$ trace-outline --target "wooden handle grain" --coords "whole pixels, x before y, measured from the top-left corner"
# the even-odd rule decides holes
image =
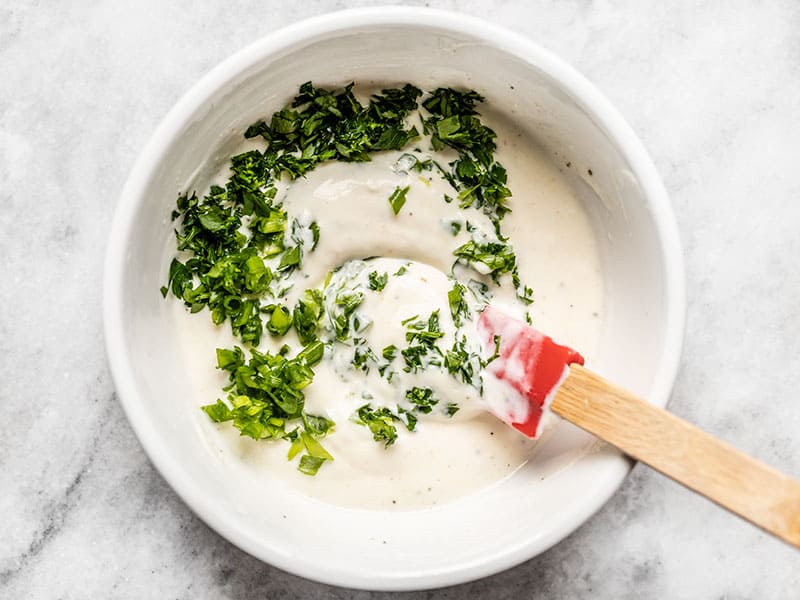
[[[572,365],[568,376],[558,390],[551,407],[555,413],[618,448],[630,456],[646,464],[791,544],[800,548],[800,482],[793,479],[737,450],[707,433],[663,410],[641,400],[579,365]]]

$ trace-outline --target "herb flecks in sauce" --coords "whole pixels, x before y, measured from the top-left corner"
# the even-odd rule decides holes
[[[264,147],[233,156],[226,186],[212,185],[206,195],[182,194],[171,217],[176,221],[177,255],[172,261],[162,295],[172,292],[193,314],[208,307],[213,324],[226,324],[249,352],[237,347],[217,350],[217,366],[230,374],[226,397],[202,408],[214,422],[230,422],[242,435],[257,439],[282,439],[290,443],[289,460],[300,456],[298,470],[312,476],[332,457],[318,441],[335,427],[327,417],[305,413],[303,389],[312,384],[315,365],[346,346],[350,348],[349,368],[367,377],[374,368],[387,384],[396,386],[398,374],[440,370],[483,393],[482,370],[487,363],[461,330],[493,296],[487,282],[499,286],[509,274],[520,303],[533,302],[533,290],[520,281],[515,252],[502,231],[502,219],[509,211],[506,169],[494,159],[496,133],[482,123],[476,107],[484,100],[477,92],[439,88],[426,94],[411,84],[381,91],[363,104],[354,96],[352,84],[337,90],[321,89],[306,82],[290,105],[246,129],[245,138],[261,138]],[[442,199],[461,210],[479,210],[491,223],[490,231],[483,231],[460,216],[441,228],[444,236],[468,238],[453,253],[457,264],[477,272],[476,279],[455,279],[445,301],[457,336],[445,345],[438,309],[426,317],[414,316],[404,321],[406,347],[390,345],[377,352],[368,346],[362,334],[374,323],[362,310],[367,294],[389,293],[393,279],[406,275],[410,262],[392,272],[367,271],[366,261],[354,273],[335,272],[322,286],[306,289],[291,307],[285,297],[297,282],[307,256],[316,250],[322,236],[338,234],[322,230],[314,219],[288,214],[277,192],[283,183],[305,175],[327,161],[366,162],[376,152],[401,151],[425,141],[412,123],[415,115],[434,155],[428,156],[418,148],[402,153],[393,165],[396,173],[416,172],[426,185],[436,175],[447,181],[453,190]],[[389,447],[397,440],[397,422],[414,432],[419,416],[437,411],[451,418],[460,408],[456,402],[441,402],[432,388],[417,386],[399,390],[395,409],[367,404],[358,409],[352,420],[368,428],[375,440]],[[404,207],[411,186],[397,186],[387,199],[395,217]],[[265,333],[284,344],[277,353],[258,351]],[[443,150],[456,156],[445,164],[437,159]]]

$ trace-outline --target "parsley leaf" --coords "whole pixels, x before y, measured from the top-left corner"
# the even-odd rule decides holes
[[[292,321],[302,344],[308,344],[317,339],[317,333],[319,325],[319,321],[323,314],[323,295],[321,291],[316,289],[308,289],[297,302],[293,311],[292,317]]]
[[[265,327],[272,336],[284,336],[292,325],[292,316],[288,309],[280,305],[273,305],[271,308],[271,316]]]
[[[201,409],[210,417],[212,421],[219,423],[233,419],[233,414],[232,412],[225,403],[218,399],[216,403],[214,404],[202,406]]]
[[[356,423],[368,427],[373,436],[374,440],[380,442],[382,441],[387,448],[395,442],[397,438],[397,431],[393,421],[401,420],[386,407],[375,409],[369,404],[366,404],[358,409]]]
[[[458,197],[462,209],[472,206],[482,209],[499,230],[499,222],[510,210],[505,201],[512,194],[506,186],[507,176],[505,169],[494,161],[493,155],[496,148],[495,132],[481,123],[475,106],[485,99],[474,91],[460,91],[449,88],[437,88],[421,103],[431,116],[423,119],[423,131],[431,136],[431,146],[437,151],[449,146],[457,151],[459,158],[451,164],[452,171],[448,172],[439,167],[443,175],[459,192]]]
[[[321,465],[325,462],[325,458],[316,457],[308,454],[302,456],[299,463],[298,470],[303,473],[310,476],[316,475]]]
[[[407,410],[402,407],[398,406],[398,419],[402,421],[402,418],[405,417],[405,425],[408,431],[414,431],[417,423],[419,419],[414,415],[412,411]]]
[[[320,323],[326,312],[334,338],[343,342],[367,328],[369,321],[357,310],[364,300],[363,288],[305,291],[292,308],[279,303],[295,284],[292,274],[303,266],[304,253],[315,252],[320,238],[319,224],[292,218],[276,199],[279,179],[302,177],[324,161],[367,162],[374,151],[401,150],[420,133],[408,121],[423,93],[412,85],[383,90],[364,105],[353,95],[353,83],[340,89],[319,89],[309,82],[302,85],[291,104],[246,129],[245,138],[262,137],[265,147],[240,153],[230,160],[230,176],[225,186],[213,185],[202,198],[195,193],[179,195],[172,217],[176,222],[176,248],[181,254],[172,261],[162,295],[174,294],[192,313],[208,308],[213,324],[229,323],[232,333],[250,348],[259,344],[265,329],[271,336],[285,336],[293,326],[304,347],[291,358],[287,344],[274,354],[251,349],[248,356],[241,347],[217,350],[217,367],[228,373],[227,397],[201,408],[213,422],[229,422],[244,435],[256,439],[281,439],[290,443],[289,459],[300,456],[298,470],[312,476],[331,456],[318,441],[335,426],[327,417],[305,413],[304,389],[314,381],[313,367],[325,356],[325,344],[320,339]],[[482,123],[477,108],[484,99],[476,92],[437,88],[424,97],[419,117],[435,151],[450,148],[458,156],[446,165],[407,152],[395,164],[396,173],[436,171],[456,190],[444,198],[462,208],[480,209],[494,225],[497,242],[467,242],[454,251],[456,258],[499,283],[499,276],[510,273],[519,300],[527,305],[533,301],[533,290],[520,281],[514,253],[499,225],[509,209],[506,169],[494,160],[496,134]],[[361,337],[353,339],[353,367],[368,372],[374,363],[381,375],[391,382],[390,363],[401,353],[407,373],[434,366],[447,370],[453,377],[481,388],[480,370],[498,355],[499,339],[495,339],[495,355],[485,362],[468,346],[464,335],[443,352],[438,345],[443,336],[436,310],[427,319],[415,317],[405,320],[407,348],[385,347],[379,357]],[[404,392],[413,409],[360,407],[357,421],[370,429],[374,439],[388,447],[397,439],[397,421],[413,432],[419,413],[428,414],[439,402],[430,388],[414,387]],[[447,295],[454,324],[459,328],[470,315],[465,286],[457,281]],[[403,209],[411,186],[396,187],[388,199],[395,216]],[[389,274],[375,271],[368,274],[368,288],[380,292],[387,286]],[[492,297],[486,284],[473,280],[467,286],[484,303]],[[456,237],[464,226],[472,234],[476,228],[462,221],[450,223],[450,232]],[[460,408],[453,402],[440,409],[450,417]],[[400,276],[408,271],[404,265],[393,275]]]
[[[406,196],[411,186],[407,186],[401,189],[398,185],[390,196],[388,200],[391,207],[396,216],[402,208],[406,202]]]
[[[427,321],[423,320],[413,322],[409,324],[406,334],[406,341],[410,343],[415,342],[430,346],[433,345],[434,341],[444,336],[444,332],[441,331],[439,323],[439,309],[432,312]]]
[[[439,400],[433,397],[433,391],[429,388],[414,387],[411,389],[406,391],[405,398],[410,402],[415,405],[415,409],[424,414],[429,414],[437,403],[438,404]]]
[[[533,303],[533,290],[528,286],[522,284],[519,275],[518,271],[516,267],[512,273],[512,281],[516,290],[516,297],[525,304],[529,305]]]
[[[448,402],[445,409],[445,413],[448,417],[452,417],[460,408],[457,404],[452,402]]]
[[[274,354],[252,350],[248,361],[241,347],[217,350],[217,367],[229,373],[227,404],[220,399],[214,404],[200,407],[215,422],[230,421],[241,434],[257,440],[270,438],[291,441],[290,456],[294,457],[304,447],[312,459],[333,460],[332,456],[322,447],[317,438],[323,436],[333,428],[333,422],[324,417],[305,413],[303,389],[313,382],[313,372],[310,367],[322,357],[323,344],[318,341],[307,346],[293,358],[288,358],[282,353]],[[313,475],[322,463],[315,460],[301,461],[302,471]],[[289,423],[299,423],[293,431],[286,431]],[[302,446],[297,446],[298,440],[302,441]]]
[[[346,340],[349,336],[351,330],[360,331],[360,323],[357,319],[354,314],[356,310],[364,300],[364,293],[359,291],[345,290],[335,296],[333,311],[330,318],[337,340],[342,341]]]
[[[445,335],[439,327],[439,310],[434,310],[427,320],[413,321],[417,316],[402,321],[402,325],[407,325],[406,340],[410,345],[401,351],[405,364],[404,371],[409,372],[417,372],[429,366],[440,366],[442,353],[435,342]]]
[[[514,271],[516,265],[516,257],[510,245],[498,242],[488,242],[484,244],[479,244],[474,241],[470,241],[453,251],[454,255],[467,262],[483,274],[490,274],[497,284],[499,275]]]
[[[179,195],[172,217],[180,220],[176,234],[178,250],[191,256],[184,262],[174,259],[163,294],[170,290],[194,313],[208,307],[215,325],[230,320],[232,332],[244,342],[258,345],[263,329],[259,296],[269,293],[278,296],[287,291],[287,286],[271,293],[269,286],[277,273],[284,278],[302,265],[303,242],[293,234],[295,246],[284,247],[287,214],[275,200],[276,190],[274,183],[284,175],[295,178],[303,175],[320,163],[331,160],[369,161],[369,153],[388,149],[399,150],[419,135],[415,128],[406,126],[406,116],[416,108],[421,91],[412,85],[384,90],[371,98],[367,106],[362,106],[352,93],[352,83],[339,90],[326,90],[307,83],[302,85],[291,106],[277,112],[268,121],[260,121],[250,126],[245,133],[246,138],[261,136],[266,143],[264,150],[250,150],[230,158],[231,175],[225,187],[212,185],[208,194],[200,199],[196,193]],[[319,241],[319,225],[314,221],[309,225],[311,246],[305,251],[314,251]],[[279,256],[278,264],[270,268],[263,261]],[[271,331],[280,331],[273,322]]]
[[[378,291],[382,291],[388,283],[388,273],[378,274],[378,271],[371,271],[368,276],[368,285],[371,290]]]
[[[474,385],[473,380],[483,366],[478,354],[468,350],[466,336],[463,336],[454,342],[452,348],[447,351],[444,358],[444,365],[450,375],[470,385]]]
[[[452,318],[456,326],[460,327],[463,321],[463,318],[468,318],[470,313],[465,297],[466,287],[459,282],[455,282],[453,288],[448,293],[448,301]]]
[[[373,363],[377,363],[378,359],[373,350],[367,345],[365,340],[361,338],[354,339],[354,354],[351,363],[355,369],[360,370],[368,374],[370,370],[369,360]]]

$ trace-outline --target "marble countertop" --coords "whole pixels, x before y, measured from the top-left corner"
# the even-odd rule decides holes
[[[267,0],[190,2],[153,0],[41,3],[8,0],[0,6],[0,250],[5,273],[0,280],[0,354],[2,358],[0,450],[0,598],[380,598],[385,595],[317,585],[262,564],[226,542],[189,511],[150,464],[122,414],[106,364],[100,319],[103,248],[118,195],[138,152],[171,105],[208,69],[252,40],[297,19],[341,8],[378,3],[318,0],[290,3]],[[678,3],[449,0],[409,3],[464,11],[520,31],[575,65],[612,100],[643,140],[662,175],[676,211],[686,255],[689,310],[685,351],[670,410],[788,473],[800,476],[800,179],[800,5],[794,2]],[[596,517],[546,554],[499,575],[462,586],[421,594],[425,598],[795,598],[800,588],[800,553],[639,465],[621,489]]]

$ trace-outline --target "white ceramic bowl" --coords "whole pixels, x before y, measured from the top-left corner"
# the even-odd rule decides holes
[[[104,314],[108,355],[119,395],[130,422],[153,463],[182,498],[208,524],[233,543],[262,560],[304,577],[343,586],[396,590],[426,588],[458,583],[495,573],[537,555],[570,534],[605,503],[630,471],[631,463],[611,448],[586,454],[593,440],[578,430],[566,429],[546,455],[575,456],[577,461],[541,482],[525,475],[525,469],[489,490],[431,510],[389,513],[344,509],[316,502],[278,485],[269,497],[247,495],[248,482],[211,459],[188,412],[197,408],[185,399],[191,395],[165,303],[158,291],[166,276],[165,250],[174,240],[169,216],[177,194],[200,184],[229,157],[247,125],[279,108],[308,79],[321,86],[357,82],[415,83],[424,88],[444,84],[474,88],[488,96],[493,106],[515,114],[520,128],[538,139],[557,162],[571,162],[570,170],[600,240],[606,289],[604,330],[594,368],[659,405],[665,406],[678,365],[683,333],[685,304],[681,252],[674,219],[661,181],[639,140],[612,106],[576,71],[526,38],[477,19],[451,13],[413,8],[380,8],[330,14],[290,26],[246,48],[206,75],[169,113],[141,155],[125,187],[112,228],[105,269]]]

